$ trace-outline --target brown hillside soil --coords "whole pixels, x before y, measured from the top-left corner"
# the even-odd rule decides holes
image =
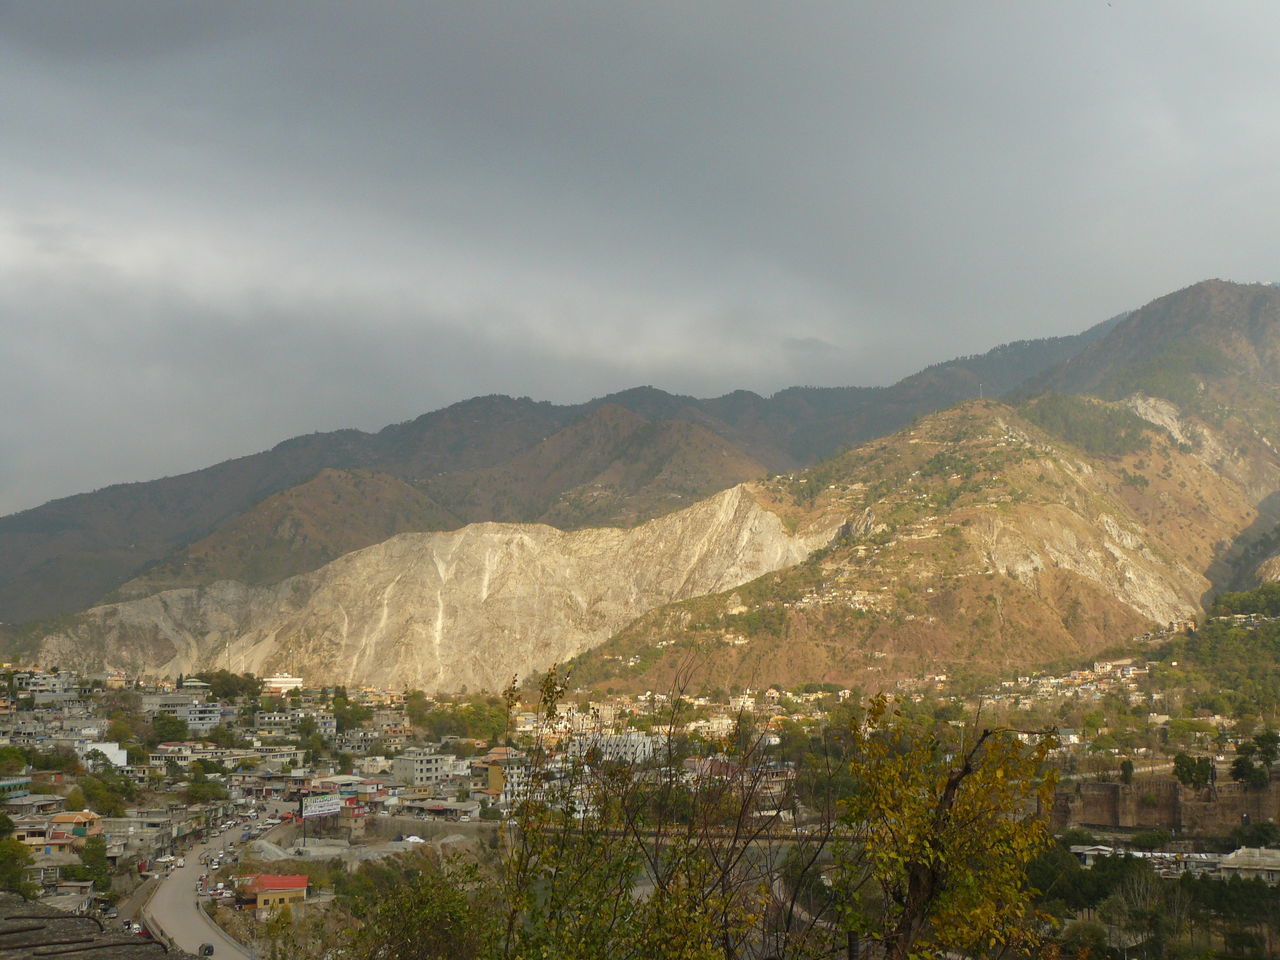
[[[449,529],[460,525],[455,516],[421,491],[390,475],[361,471],[324,470],[310,480],[269,497],[250,510],[230,520],[177,555],[120,588],[121,599],[145,596],[166,589],[232,579],[248,583],[270,583],[320,566],[337,556],[377,543],[402,532]]]
[[[678,420],[651,422],[617,405],[607,404],[504,465],[477,471],[442,476],[428,483],[433,495],[467,521],[493,520],[516,522],[544,522],[567,530],[587,526],[630,526],[684,507],[737,483],[762,477],[769,471],[759,462],[702,425]]]
[[[1093,653],[1173,619],[1196,614],[1215,557],[1258,516],[1243,487],[1159,429],[1151,428],[1133,450],[1111,457],[1096,457],[1029,424],[1012,407],[977,401],[919,421],[914,427],[805,472],[755,485],[757,498],[799,518],[809,511],[841,510],[850,519],[842,540],[802,564],[723,594],[688,601],[652,612],[576,662],[578,683],[627,691],[662,690],[693,663],[706,684],[831,682],[875,688],[922,673],[995,673]]]

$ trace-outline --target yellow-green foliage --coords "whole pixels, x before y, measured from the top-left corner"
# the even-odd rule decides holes
[[[1046,813],[1052,802],[1053,776],[1043,768],[1053,737],[1041,736],[1028,746],[1006,730],[968,730],[959,743],[948,743],[930,723],[903,718],[882,695],[871,702],[864,720],[853,729],[855,789],[844,800],[844,823],[857,840],[841,855],[838,884],[845,922],[853,929],[882,943],[889,960],[935,955],[939,951],[985,953],[999,946],[1030,947],[1035,940],[1025,866],[1051,842]]]

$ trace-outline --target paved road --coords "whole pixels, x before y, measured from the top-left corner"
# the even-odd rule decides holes
[[[211,943],[215,948],[215,956],[232,960],[254,960],[248,953],[232,947],[198,908],[195,887],[198,876],[206,869],[198,861],[199,855],[208,850],[221,849],[225,841],[221,836],[210,841],[196,845],[185,854],[185,866],[175,869],[164,879],[148,905],[148,912],[179,948],[195,955],[200,944]]]
[[[185,853],[185,866],[175,869],[162,880],[148,907],[148,911],[162,929],[179,948],[194,954],[202,943],[212,943],[215,948],[215,957],[233,960],[255,960],[250,954],[234,947],[197,906],[196,880],[207,868],[198,862],[203,852],[223,849],[228,840],[238,840],[240,833],[237,828],[222,835],[196,845]],[[280,809],[290,809],[283,805],[271,805]]]
[[[109,925],[126,919],[130,921],[134,920],[144,900],[150,895],[151,889],[158,881],[146,881],[138,886],[128,897],[117,904],[119,915],[117,919],[104,921]]]

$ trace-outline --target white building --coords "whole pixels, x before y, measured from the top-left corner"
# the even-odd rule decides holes
[[[1220,860],[1218,868],[1223,877],[1238,876],[1244,879],[1261,879],[1272,886],[1280,882],[1280,851],[1266,848],[1253,848],[1243,847],[1225,856]]]
[[[638,731],[627,731],[622,733],[575,736],[569,743],[569,754],[576,758],[591,757],[597,762],[616,761],[632,764],[642,764],[652,759],[664,738],[651,734]]]
[[[391,773],[394,778],[416,787],[434,787],[447,778],[470,775],[470,764],[466,761],[461,761],[450,755],[442,754],[422,748],[412,748],[391,760]]]
[[[83,760],[86,755],[95,750],[101,752],[113,766],[123,768],[129,765],[126,751],[115,741],[92,741],[79,743],[74,748],[76,755]]]

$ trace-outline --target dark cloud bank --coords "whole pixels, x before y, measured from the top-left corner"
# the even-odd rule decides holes
[[[885,384],[928,363],[1013,339],[1069,333],[1199,278],[1273,279],[1280,151],[1280,63],[1271,50],[1280,15],[1263,6],[1222,8],[1195,3],[925,4],[593,4],[83,3],[0,3],[0,325],[0,514],[93,486],[191,469],[314,429],[381,426],[471,395],[496,391],[568,402],[642,383],[706,396],[741,387],[767,393],[789,384]]]

